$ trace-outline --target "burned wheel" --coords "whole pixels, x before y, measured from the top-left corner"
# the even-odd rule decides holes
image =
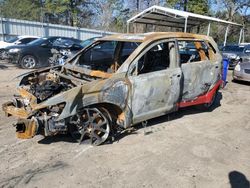
[[[110,115],[109,115],[108,111],[103,108],[84,108],[84,109],[80,111],[77,115],[71,118],[70,124],[69,131],[73,138],[77,140],[80,143],[84,142],[88,142],[93,145],[97,145],[96,146],[101,144],[107,140],[109,136],[111,127],[110,125],[111,121]]]

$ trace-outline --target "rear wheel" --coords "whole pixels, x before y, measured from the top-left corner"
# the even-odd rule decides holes
[[[27,55],[25,56],[21,59],[21,63],[20,64],[22,68],[28,69],[32,69],[36,67],[37,65],[37,61],[35,57],[31,55]]]
[[[79,112],[76,116],[72,117],[70,122],[69,131],[73,138],[77,140],[79,143],[86,142],[96,146],[101,144],[105,142],[108,138],[111,131],[111,118],[107,110],[103,108],[85,108]]]

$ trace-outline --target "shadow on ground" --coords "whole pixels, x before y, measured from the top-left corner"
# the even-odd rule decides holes
[[[8,66],[0,64],[0,69],[7,69],[8,67]]]
[[[233,83],[239,84],[243,85],[250,86],[250,82],[244,81],[232,80]]]
[[[228,176],[229,176],[229,180],[231,185],[231,188],[250,188],[250,182],[249,182],[244,174],[240,172],[236,171],[231,171]]]
[[[44,137],[43,139],[38,141],[39,144],[49,144],[57,142],[63,142],[78,143],[69,135],[54,135],[56,136],[52,136]]]

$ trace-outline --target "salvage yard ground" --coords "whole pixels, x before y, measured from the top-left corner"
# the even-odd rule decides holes
[[[0,187],[205,187],[209,188],[220,187],[233,187],[237,182],[242,188],[249,186],[250,174],[250,84],[244,83],[231,83],[231,72],[229,72],[228,85],[220,94],[215,107],[209,112],[203,112],[194,107],[184,109],[177,113],[150,120],[147,128],[137,125],[135,130],[123,135],[115,142],[97,147],[75,144],[69,136],[58,136],[45,139],[39,136],[29,140],[20,140],[15,137],[14,119],[7,118],[1,110],[0,117]],[[4,62],[0,62],[0,105],[10,99],[15,92],[17,81],[11,79],[26,71]]]

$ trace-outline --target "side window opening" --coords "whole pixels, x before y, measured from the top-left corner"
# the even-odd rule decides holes
[[[204,41],[178,41],[179,52],[180,58],[180,62],[181,64],[188,63],[196,62],[200,61],[204,61],[210,59],[208,48]]]
[[[170,52],[173,48],[174,44],[174,42],[164,42],[154,46],[150,49],[138,60],[137,69],[137,74],[143,74],[157,71],[164,70],[170,67]]]
[[[25,38],[20,40],[20,44],[26,44],[36,39],[34,38]]]

